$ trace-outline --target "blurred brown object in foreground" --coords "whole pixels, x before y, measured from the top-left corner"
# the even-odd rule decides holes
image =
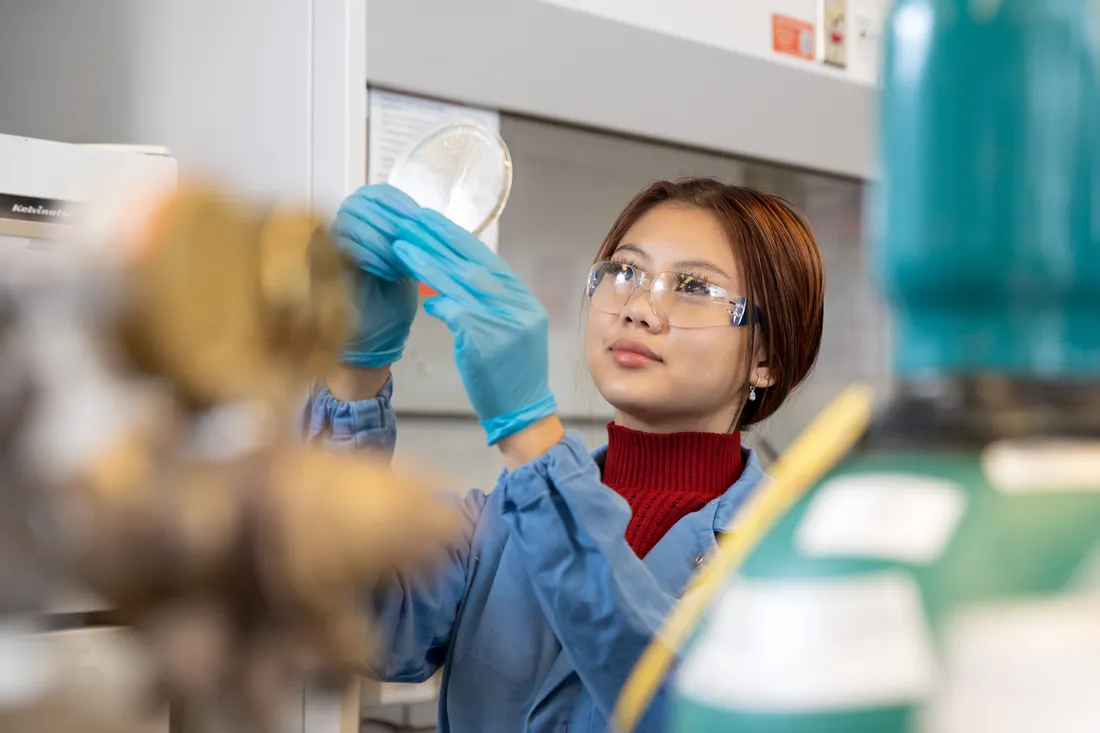
[[[433,496],[436,487],[361,455],[329,454],[297,442],[287,411],[313,377],[329,371],[353,316],[344,263],[310,215],[281,209],[262,211],[203,186],[186,186],[148,209],[126,210],[119,245],[127,254],[120,298],[98,342],[108,349],[115,382],[136,379],[145,395],[117,425],[123,425],[40,496],[57,531],[49,549],[56,564],[79,584],[100,595],[150,652],[155,690],[185,713],[190,731],[272,730],[285,692],[298,682],[346,685],[361,669],[368,650],[370,617],[357,603],[362,591],[399,568],[428,571],[456,537],[458,519]],[[235,441],[209,440],[210,423],[229,414]]]
[[[363,589],[389,575],[392,567],[430,572],[432,561],[446,550],[456,531],[454,514],[433,499],[430,485],[358,457],[324,453],[302,445],[284,444],[236,460],[176,466],[162,476],[146,476],[105,466],[83,492],[88,551],[75,558],[72,568],[116,609],[121,621],[136,628],[153,650],[161,690],[169,700],[203,709],[225,708],[261,729],[270,729],[283,692],[300,679],[341,688],[358,675],[369,652],[369,617],[358,601]],[[130,488],[103,476],[120,476],[134,483]],[[156,492],[140,491],[140,485],[157,485]],[[106,461],[129,461],[120,452]]]
[[[349,333],[354,316],[344,261],[318,221],[305,211],[281,208],[262,211],[205,186],[185,187],[150,211],[141,212],[143,223],[130,229],[129,258],[125,281],[126,296],[117,334],[128,361],[143,372],[169,380],[186,406],[200,408],[245,399],[281,400],[307,378],[327,373],[335,363],[335,355]]]

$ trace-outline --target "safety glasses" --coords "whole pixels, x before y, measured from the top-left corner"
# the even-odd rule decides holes
[[[613,261],[598,261],[590,270],[587,287],[587,295],[591,309],[617,316],[631,300],[639,288],[647,290],[651,311],[667,325],[679,328],[698,328],[751,325],[762,321],[762,312],[754,307],[751,314],[747,314],[747,297],[732,295],[722,288],[688,273],[667,272],[651,275],[629,264]]]

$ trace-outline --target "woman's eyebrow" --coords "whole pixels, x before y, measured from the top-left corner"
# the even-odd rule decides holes
[[[692,259],[688,260],[682,260],[675,262],[673,266],[679,270],[691,269],[704,270],[729,279],[730,277],[725,271],[712,262],[702,259]],[[636,244],[630,243],[618,245],[612,254],[621,252],[634,254],[641,259],[647,260],[651,259],[642,247]]]
[[[699,259],[681,260],[676,262],[674,266],[683,269],[698,269],[708,271],[726,278],[730,277],[726,272],[710,261]]]
[[[643,259],[649,260],[648,254],[638,245],[628,243],[619,245],[612,253],[613,254],[621,252],[626,252],[634,254]]]

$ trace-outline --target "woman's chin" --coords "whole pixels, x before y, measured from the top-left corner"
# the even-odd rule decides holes
[[[670,401],[660,399],[655,390],[646,390],[638,387],[636,383],[632,384],[615,383],[604,390],[600,390],[603,397],[617,412],[647,420],[657,417],[666,412]]]

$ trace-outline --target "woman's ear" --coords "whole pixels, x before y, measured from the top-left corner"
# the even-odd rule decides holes
[[[761,388],[771,387],[775,383],[771,372],[766,362],[758,362],[757,366],[752,371],[749,381],[750,386]]]
[[[753,362],[754,366],[750,370],[748,382],[750,386],[754,386],[758,388],[770,387],[774,384],[774,380],[772,371],[769,367],[769,355],[766,345],[762,343],[756,343]]]

